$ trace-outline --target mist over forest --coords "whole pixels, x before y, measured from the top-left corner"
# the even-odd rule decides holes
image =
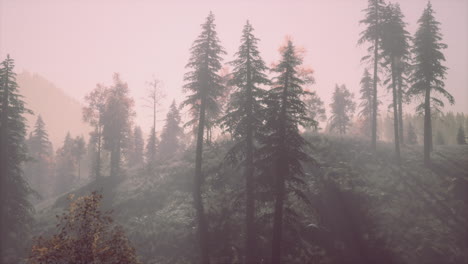
[[[235,3],[207,1],[167,3],[144,1],[60,3],[49,0],[40,5],[31,1],[0,1],[0,216],[0,263],[59,264],[109,264],[113,263],[196,264],[316,263],[321,264],[455,264],[468,263],[468,92],[467,27],[468,3],[461,1],[336,0],[321,4],[304,1],[241,2]],[[88,14],[90,19],[77,23],[79,14]],[[32,14],[18,20],[12,13]],[[153,7],[160,16],[150,14]]]

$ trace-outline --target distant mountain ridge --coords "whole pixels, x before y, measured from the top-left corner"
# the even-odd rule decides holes
[[[17,81],[21,95],[23,95],[27,108],[33,111],[35,115],[27,115],[26,118],[29,126],[28,131],[32,131],[38,115],[41,115],[46,125],[47,132],[55,150],[62,145],[68,131],[73,136],[83,135],[86,139],[91,129],[87,124],[82,121],[82,106],[80,102],[70,96],[63,90],[55,85],[44,77],[35,73],[31,73],[27,71],[23,71],[17,75]]]

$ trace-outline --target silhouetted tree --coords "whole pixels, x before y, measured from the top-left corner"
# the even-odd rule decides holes
[[[196,213],[197,232],[200,249],[200,263],[210,263],[209,252],[208,223],[205,215],[201,192],[203,179],[202,170],[202,160],[204,130],[206,126],[206,112],[218,108],[216,100],[221,94],[223,90],[221,83],[222,80],[218,73],[221,68],[221,57],[225,52],[219,43],[219,39],[215,30],[214,17],[211,11],[202,27],[202,32],[194,42],[191,48],[191,56],[186,67],[192,69],[184,77],[185,83],[184,90],[191,93],[182,105],[191,105],[192,113],[196,113],[195,117],[198,121],[198,127],[196,149],[196,158],[194,182],[193,196]]]
[[[427,6],[418,22],[419,26],[414,38],[414,45],[413,49],[414,59],[414,69],[411,80],[413,84],[410,89],[409,94],[424,97],[424,102],[417,107],[417,111],[422,111],[424,108],[424,160],[425,164],[430,164],[430,153],[432,150],[432,130],[431,109],[445,106],[443,101],[434,96],[435,93],[439,93],[444,97],[452,104],[455,102],[453,96],[444,89],[444,81],[447,68],[441,64],[446,59],[441,50],[447,48],[446,44],[441,43],[442,37],[439,27],[440,23],[435,20],[432,6],[429,1]]]
[[[302,168],[301,162],[311,159],[303,150],[304,146],[308,144],[302,137],[299,132],[299,125],[304,127],[311,121],[308,117],[307,109],[305,104],[301,99],[310,93],[303,91],[304,80],[298,77],[298,68],[302,63],[302,59],[297,56],[295,48],[292,42],[288,41],[286,46],[281,51],[281,59],[278,65],[271,70],[279,74],[274,80],[273,86],[265,99],[267,107],[265,129],[260,138],[262,145],[259,150],[261,157],[261,166],[265,175],[275,175],[272,180],[274,201],[273,232],[272,240],[271,263],[278,264],[282,262],[281,251],[282,251],[283,223],[285,207],[284,203],[287,198],[289,191],[298,195],[298,177],[303,176],[304,172]]]
[[[0,182],[0,221],[0,262],[5,263],[17,263],[21,261],[17,258],[19,252],[24,244],[28,230],[28,225],[32,220],[32,212],[33,208],[28,199],[28,195],[32,192],[24,177],[22,166],[27,157],[25,145],[26,123],[24,115],[32,112],[26,108],[22,97],[19,93],[14,70],[14,61],[8,54],[6,58],[0,65]]]
[[[313,129],[313,131],[318,131],[319,120],[320,121],[325,121],[326,119],[326,112],[325,108],[324,103],[321,99],[317,94],[316,92],[312,92],[305,100],[305,102],[309,119],[311,120],[310,123]]]
[[[82,178],[81,177],[81,163],[83,156],[85,153],[86,152],[85,147],[86,144],[84,139],[83,136],[77,136],[74,140],[73,144],[73,148],[72,153],[74,157],[77,164],[78,172],[78,179]]]
[[[466,142],[466,138],[464,130],[462,126],[460,126],[457,133],[457,144],[462,145],[468,144]]]
[[[382,56],[385,61],[384,65],[390,65],[391,86],[393,98],[394,130],[394,138],[396,157],[399,165],[401,157],[400,150],[400,141],[403,137],[402,132],[402,110],[402,95],[400,78],[402,78],[404,61],[408,61],[410,52],[409,51],[409,34],[405,29],[406,24],[402,21],[404,17],[398,4],[390,4],[385,7],[383,14],[384,20],[382,27],[382,42],[381,46],[383,51]]]
[[[183,134],[183,130],[180,125],[181,119],[179,111],[174,100],[171,105],[166,117],[166,123],[163,130],[161,135],[161,139],[159,147],[159,150],[161,157],[168,158],[173,157],[173,155],[179,151],[181,147],[181,138]]]
[[[121,81],[119,74],[114,74],[114,85],[109,90],[104,113],[103,114],[103,132],[104,146],[110,153],[110,175],[116,177],[120,176],[121,172],[121,157],[122,150],[125,146],[126,140],[131,132],[131,128],[132,120],[135,114],[133,110],[134,101],[129,96],[128,84]]]
[[[130,138],[129,147],[127,152],[127,156],[128,164],[131,167],[143,164],[144,158],[144,142],[141,128],[139,126],[135,126],[133,130],[133,132]]]
[[[377,85],[379,81],[378,72],[378,67],[380,59],[380,53],[382,34],[382,28],[383,18],[382,14],[385,4],[383,0],[368,0],[368,7],[363,11],[366,13],[366,17],[359,22],[367,26],[365,30],[361,32],[358,44],[362,44],[366,42],[370,44],[367,50],[369,54],[361,59],[364,61],[368,61],[373,63],[373,92],[372,101],[373,99],[372,108],[372,139],[371,143],[374,150],[376,149],[377,129],[378,102],[377,91]]]
[[[409,123],[408,129],[407,141],[409,145],[414,145],[418,143],[417,138],[417,134],[416,136],[415,130],[412,124],[413,123]]]
[[[353,101],[353,94],[347,89],[345,85],[337,86],[336,84],[334,94],[333,92],[332,102],[330,105],[331,109],[330,126],[330,131],[338,130],[340,135],[346,134],[347,129],[350,124],[352,116],[355,110],[355,104]]]
[[[359,105],[361,109],[358,115],[363,119],[363,127],[362,127],[364,135],[368,135],[370,137],[372,133],[372,128],[371,124],[372,116],[373,92],[373,80],[367,68],[366,68],[364,72],[363,76],[360,82],[361,87],[360,90],[361,97],[360,98],[361,101]]]
[[[75,182],[76,180],[77,164],[75,155],[75,141],[68,132],[61,147],[57,149],[56,154],[56,170],[55,191],[57,194],[61,194],[70,190]]]
[[[227,158],[235,164],[239,162],[244,165],[246,212],[245,229],[246,234],[245,239],[245,263],[258,263],[255,257],[256,253],[255,214],[255,201],[254,197],[255,181],[254,179],[255,171],[254,163],[255,143],[258,139],[256,135],[262,126],[264,121],[264,108],[261,101],[265,95],[265,91],[259,86],[269,84],[265,71],[267,70],[265,63],[261,57],[257,45],[258,40],[253,34],[253,28],[248,20],[243,29],[239,50],[235,53],[236,59],[230,63],[234,68],[229,84],[235,87],[234,91],[231,95],[226,110],[226,114],[222,119],[222,125],[226,130],[230,132],[235,143],[228,153]]]
[[[30,137],[27,142],[28,144],[28,150],[31,161],[26,163],[25,174],[30,181],[31,187],[37,191],[42,197],[48,197],[51,193],[50,185],[49,183],[52,179],[53,154],[52,145],[48,138],[48,134],[45,127],[45,124],[41,116],[39,115],[36,121],[33,132],[30,135]]]
[[[153,174],[156,166],[156,159],[158,144],[156,129],[157,121],[157,113],[159,112],[159,108],[161,104],[161,100],[166,96],[162,88],[163,84],[161,80],[153,77],[153,80],[149,82],[148,96],[146,97],[147,104],[146,106],[152,109],[152,113],[153,125],[152,125],[149,137],[147,141],[147,149],[146,153],[148,170],[149,170],[150,174]]]
[[[83,120],[89,124],[94,127],[94,131],[90,133],[91,141],[95,147],[95,158],[93,161],[93,168],[92,170],[94,177],[98,178],[101,176],[102,166],[101,161],[102,139],[103,117],[105,110],[106,103],[109,89],[99,83],[94,90],[84,97],[87,104],[87,106],[83,107]]]

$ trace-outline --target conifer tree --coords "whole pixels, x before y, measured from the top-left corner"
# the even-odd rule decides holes
[[[153,80],[149,82],[150,89],[148,90],[147,103],[146,107],[152,108],[152,114],[153,124],[151,128],[150,135],[147,141],[147,147],[146,151],[147,157],[147,164],[150,175],[151,174],[155,173],[156,162],[157,156],[158,140],[156,131],[157,121],[157,114],[159,111],[159,107],[161,104],[161,100],[166,96],[163,90],[163,82],[153,76]]]
[[[43,197],[46,197],[50,195],[52,190],[49,189],[52,171],[51,166],[53,162],[52,145],[48,138],[48,134],[45,127],[45,124],[40,114],[36,121],[33,132],[28,140],[28,151],[32,161],[27,162],[26,171],[27,178],[30,178],[31,186],[36,191]]]
[[[408,130],[407,140],[409,145],[414,145],[418,143],[417,140],[417,136],[413,125],[411,124],[413,123],[409,123]]]
[[[148,137],[145,152],[145,154],[147,166],[148,171],[151,175],[155,173],[155,169],[157,164],[156,159],[156,152],[158,151],[159,141],[158,136],[157,138],[156,131],[152,128],[151,127],[150,134]]]
[[[78,172],[78,179],[82,178],[81,177],[81,162],[86,150],[85,151],[85,146],[86,144],[84,139],[83,136],[77,136],[74,140],[73,144],[73,148],[72,153],[77,164]]]
[[[355,110],[355,104],[353,101],[353,94],[347,89],[345,85],[337,86],[336,84],[334,94],[333,92],[332,102],[330,105],[331,109],[330,126],[330,131],[338,130],[340,135],[346,134],[347,129],[350,124],[352,116]]]
[[[31,190],[23,174],[22,166],[26,158],[25,138],[26,132],[26,123],[24,115],[32,112],[26,108],[22,97],[19,93],[14,70],[14,61],[8,54],[6,58],[0,65],[0,182],[0,233],[2,234],[0,238],[0,262],[5,263],[7,256],[6,252],[18,252],[24,244],[24,240],[28,231],[28,224],[33,220],[31,215],[33,209],[27,197]]]
[[[95,159],[93,159],[93,166],[92,172],[95,178],[100,178],[102,169],[101,158],[102,143],[103,117],[105,110],[106,103],[109,90],[105,86],[98,84],[94,90],[84,97],[87,104],[87,106],[83,107],[83,120],[89,124],[94,127],[94,131],[90,133],[91,138],[94,146],[95,146]]]
[[[319,121],[325,121],[326,119],[326,111],[324,106],[324,102],[321,99],[317,94],[316,92],[312,92],[305,100],[306,108],[307,108],[308,116],[311,121],[310,124],[315,132],[319,131],[318,130]]]
[[[57,149],[56,154],[56,167],[55,194],[61,194],[70,190],[76,180],[77,165],[76,158],[74,154],[75,141],[68,131],[61,147]]]
[[[366,68],[364,72],[363,76],[360,82],[361,87],[360,92],[361,96],[360,99],[361,101],[359,105],[360,109],[359,116],[364,119],[363,131],[365,135],[371,136],[372,132],[372,128],[371,124],[372,116],[373,92],[373,80],[367,68]]]
[[[370,44],[367,50],[369,54],[361,59],[364,61],[368,61],[373,63],[373,84],[372,107],[372,139],[371,143],[373,151],[376,149],[377,131],[378,100],[377,94],[377,85],[379,81],[378,72],[378,67],[380,59],[382,32],[382,22],[383,24],[382,14],[385,4],[383,0],[368,0],[368,7],[363,11],[366,13],[366,17],[360,21],[360,24],[365,24],[368,28],[361,32],[358,44],[362,44],[366,42]]]
[[[229,84],[236,88],[231,95],[227,107],[226,114],[222,119],[222,126],[231,133],[235,143],[228,153],[228,159],[234,161],[244,164],[246,211],[245,225],[246,229],[245,246],[245,263],[259,263],[255,258],[256,250],[256,238],[254,221],[255,213],[254,187],[255,183],[254,177],[255,173],[254,161],[255,143],[258,139],[257,134],[262,126],[264,121],[262,100],[265,95],[265,91],[260,86],[270,84],[265,73],[267,69],[265,63],[261,57],[257,46],[258,40],[253,34],[253,28],[248,20],[243,29],[241,40],[241,45],[235,55],[235,60],[230,63],[234,68],[232,74],[232,78]]]
[[[142,164],[143,164],[144,154],[144,142],[141,128],[139,126],[135,126],[133,130],[132,136],[130,138],[131,142],[129,143],[131,146],[128,151],[128,164],[130,167],[135,166]]]
[[[434,95],[439,94],[446,98],[452,105],[455,101],[452,95],[444,89],[444,81],[447,68],[441,64],[445,61],[445,57],[441,50],[445,49],[448,45],[442,43],[442,35],[439,28],[440,24],[435,18],[431,3],[429,1],[418,22],[419,26],[414,38],[414,45],[412,50],[414,59],[414,70],[411,78],[412,84],[408,94],[424,97],[424,102],[417,107],[417,110],[424,110],[424,161],[426,165],[430,165],[430,153],[432,150],[432,123],[431,116],[432,108],[437,107],[444,107],[443,101]]]
[[[301,162],[311,159],[303,150],[307,143],[299,132],[299,126],[305,127],[311,121],[308,117],[305,103],[300,99],[311,93],[304,91],[302,87],[305,81],[298,76],[298,68],[302,63],[302,59],[297,55],[293,43],[289,40],[286,47],[281,52],[281,59],[278,65],[272,70],[278,74],[274,81],[273,86],[266,97],[265,102],[267,106],[264,133],[260,134],[260,141],[262,145],[259,150],[261,157],[260,162],[265,174],[273,173],[274,177],[273,181],[274,209],[272,248],[271,263],[277,264],[281,263],[282,238],[283,234],[283,222],[285,206],[284,204],[289,191],[297,194],[298,187],[296,186],[299,181],[298,177],[302,177],[304,173]]]
[[[131,132],[131,128],[132,120],[135,114],[133,110],[134,101],[129,95],[128,85],[121,80],[119,74],[114,74],[114,85],[110,88],[106,103],[105,110],[103,114],[103,137],[105,145],[104,146],[110,153],[110,175],[116,177],[121,176],[121,159],[122,149],[126,147],[125,144],[126,140]]]
[[[464,126],[460,126],[457,133],[457,144],[461,145],[465,145],[467,144],[466,142],[466,138],[465,133],[463,127]]]
[[[216,100],[221,94],[223,90],[222,84],[222,78],[217,74],[221,67],[221,55],[225,54],[224,50],[220,45],[218,37],[215,29],[214,16],[211,11],[203,25],[202,23],[202,32],[194,42],[191,48],[191,56],[186,67],[192,69],[183,77],[186,83],[184,86],[185,91],[190,93],[183,104],[191,107],[193,113],[196,113],[196,118],[198,122],[197,132],[196,155],[193,196],[196,214],[197,232],[200,249],[200,263],[209,263],[209,248],[208,225],[204,210],[201,192],[203,179],[202,168],[202,159],[204,130],[206,126],[206,114],[210,109],[217,108],[217,104]]]
[[[404,61],[409,60],[409,34],[405,29],[405,24],[403,21],[403,15],[398,4],[390,4],[385,7],[383,14],[382,37],[382,42],[381,46],[383,51],[382,56],[385,61],[384,65],[390,65],[389,74],[390,72],[391,87],[393,100],[394,132],[394,139],[397,162],[399,164],[401,159],[400,148],[400,141],[402,137],[402,131],[400,119],[402,119],[402,115],[401,111],[402,105],[400,101],[402,92],[399,80],[402,78]]]
[[[165,158],[169,158],[173,156],[181,147],[181,138],[183,134],[183,130],[180,125],[181,119],[179,111],[174,100],[171,105],[166,117],[166,123],[162,132],[161,137],[161,141],[159,147],[159,151],[161,156]]]

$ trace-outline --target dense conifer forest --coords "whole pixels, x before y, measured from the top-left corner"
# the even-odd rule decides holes
[[[453,91],[467,87],[445,87],[447,72],[444,35],[436,8],[429,2],[422,6],[418,21],[408,21],[398,2],[367,0],[367,6],[360,14],[360,32],[350,44],[363,48],[362,60],[354,62],[362,68],[358,83],[337,83],[327,89],[330,101],[323,100],[317,91],[316,66],[306,58],[306,50],[289,35],[276,44],[276,61],[264,60],[264,46],[254,23],[248,20],[235,32],[225,32],[217,24],[216,12],[207,10],[206,17],[199,17],[200,27],[188,50],[169,50],[174,53],[190,52],[184,71],[178,73],[183,80],[183,87],[167,87],[164,76],[154,75],[147,83],[144,98],[135,98],[124,73],[115,73],[94,86],[80,102],[68,98],[41,77],[17,72],[14,56],[1,53],[0,78],[0,134],[1,226],[0,263],[52,264],[57,263],[95,264],[128,263],[180,264],[239,263],[400,264],[433,263],[459,264],[468,262],[468,177],[467,112],[447,111],[447,105],[466,105],[466,98],[454,98]],[[58,128],[63,136],[57,144],[56,125],[50,131],[48,121],[61,114],[67,116]],[[237,50],[227,50],[222,38],[226,34],[238,35]],[[65,102],[55,111],[36,112],[55,100]],[[140,105],[145,107],[149,122],[139,123]],[[50,101],[35,99],[41,90],[54,95]],[[183,89],[183,97],[171,98],[168,90]],[[83,123],[79,130],[65,125],[66,119],[74,124]],[[333,53],[333,49],[311,52]],[[39,89],[33,92],[22,85]]]

